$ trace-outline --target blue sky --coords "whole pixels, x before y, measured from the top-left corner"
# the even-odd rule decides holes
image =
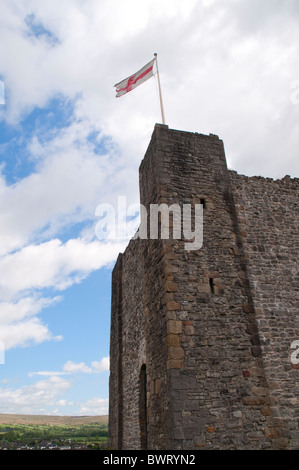
[[[106,414],[108,409],[111,272],[118,254],[125,249],[128,239],[98,239],[95,232],[97,222],[96,209],[101,204],[110,204],[117,210],[119,197],[125,197],[128,206],[139,201],[138,169],[156,122],[161,122],[156,76],[121,98],[115,99],[115,84],[144,66],[157,51],[167,125],[171,128],[217,135],[224,141],[229,167],[243,174],[282,178],[287,174],[298,178],[299,118],[299,6],[295,0],[238,0],[164,0],[127,0],[67,0],[37,1],[3,0],[0,5],[0,25],[2,38],[0,48],[0,342],[5,347],[5,361],[0,366],[0,413],[25,413],[71,415]]]

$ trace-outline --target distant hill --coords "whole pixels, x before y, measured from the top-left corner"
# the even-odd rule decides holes
[[[0,414],[0,424],[16,424],[49,425],[69,425],[71,426],[89,424],[108,424],[108,416],[105,415],[101,416],[62,416],[40,415],[34,415],[12,414]]]

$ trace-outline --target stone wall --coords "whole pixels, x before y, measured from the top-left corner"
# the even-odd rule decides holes
[[[299,367],[291,363],[291,343],[299,338],[299,227],[299,179],[292,179],[288,176],[276,181],[268,178],[241,176],[234,172],[229,172],[235,198],[242,241],[252,290],[264,365],[272,403],[271,410],[277,420],[281,421],[290,448],[299,448],[298,412],[299,386]],[[272,431],[266,430],[269,435],[273,435]]]
[[[142,283],[143,272],[141,246],[137,241],[131,241],[124,254],[120,255],[113,272],[112,295],[111,337],[110,358],[112,365],[110,375],[110,390],[114,392],[110,393],[109,408],[109,438],[115,448],[124,448],[137,449],[141,447],[139,413],[139,400],[140,388],[139,377],[142,365],[146,363],[145,344],[145,322]]]
[[[112,288],[111,311],[110,347],[110,365],[109,388],[109,426],[108,430],[110,443],[113,448],[122,449],[123,445],[123,438],[122,433],[123,429],[122,416],[123,397],[122,376],[122,289],[122,254],[119,254],[117,261],[112,274]]]
[[[293,368],[290,361],[290,344],[298,333],[298,180],[285,179],[277,183],[263,178],[247,178],[227,170],[223,144],[217,136],[169,130],[167,126],[156,125],[150,144],[140,167],[140,200],[149,211],[150,204],[202,204],[204,225],[203,246],[196,250],[186,250],[185,239],[132,240],[115,266],[112,285],[110,407],[110,443],[113,448],[134,449],[249,449],[298,448],[298,426],[296,418],[296,407],[298,396],[298,370]],[[142,370],[146,378],[146,410],[144,405],[141,375]]]

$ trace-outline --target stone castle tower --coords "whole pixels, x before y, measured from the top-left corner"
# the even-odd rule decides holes
[[[199,250],[186,250],[184,239],[132,239],[123,254],[119,255],[113,272],[111,318],[109,431],[110,447],[116,449],[167,449],[299,449],[298,403],[299,395],[299,365],[292,358],[294,341],[299,340],[299,267],[298,263],[299,233],[299,179],[287,176],[280,180],[268,178],[243,176],[227,169],[223,143],[217,136],[170,130],[168,126],[157,124],[140,168],[140,200],[147,209],[150,204],[201,204],[203,208],[203,244]]]

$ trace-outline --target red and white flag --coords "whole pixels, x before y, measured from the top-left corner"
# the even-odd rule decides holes
[[[137,72],[129,77],[114,85],[116,88],[116,97],[119,97],[127,93],[135,88],[153,76],[153,69],[154,63],[156,59],[154,59]]]

